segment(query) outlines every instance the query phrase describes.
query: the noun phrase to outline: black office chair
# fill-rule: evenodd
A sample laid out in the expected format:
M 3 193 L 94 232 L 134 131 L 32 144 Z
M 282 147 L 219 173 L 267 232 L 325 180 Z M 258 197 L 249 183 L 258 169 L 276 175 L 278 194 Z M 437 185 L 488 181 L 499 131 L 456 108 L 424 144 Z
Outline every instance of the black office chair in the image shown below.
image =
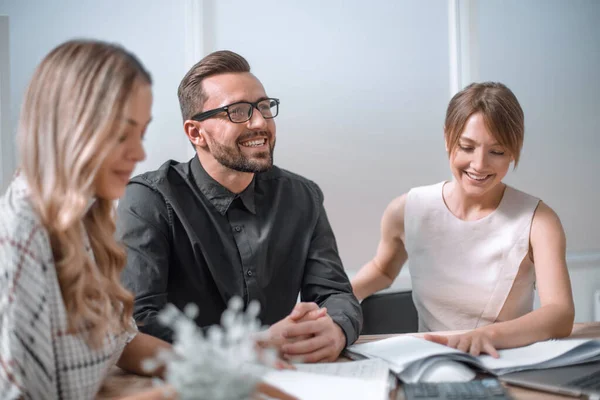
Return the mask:
M 412 299 L 412 291 L 402 291 L 404 292 L 380 293 L 374 294 L 364 299 L 361 304 L 364 322 L 361 334 L 382 334 L 418 332 L 418 315 Z

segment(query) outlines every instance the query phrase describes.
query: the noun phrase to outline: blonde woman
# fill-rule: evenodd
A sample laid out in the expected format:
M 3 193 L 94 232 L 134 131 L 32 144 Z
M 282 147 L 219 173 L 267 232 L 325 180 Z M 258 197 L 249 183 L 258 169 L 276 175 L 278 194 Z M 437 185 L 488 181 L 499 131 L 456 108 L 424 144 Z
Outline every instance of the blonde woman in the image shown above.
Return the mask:
M 158 348 L 171 346 L 157 339 L 137 332 L 132 316 L 133 297 L 120 283 L 120 275 L 126 260 L 125 250 L 115 241 L 114 200 L 120 197 L 137 163 L 145 158 L 142 141 L 151 117 L 151 76 L 133 55 L 119 46 L 93 41 L 70 41 L 57 47 L 46 56 L 36 70 L 25 95 L 18 131 L 21 168 L 0 202 L 0 392 L 3 398 L 94 399 L 109 370 L 115 363 L 127 371 L 142 374 L 141 361 L 154 356 Z M 161 396 L 162 392 L 155 390 L 139 396 Z
M 454 180 L 414 189 L 392 201 L 384 213 L 381 226 L 381 239 L 375 257 L 361 269 L 352 281 L 354 293 L 360 300 L 390 285 L 408 258 L 415 305 L 419 316 L 419 331 L 428 332 L 455 330 L 469 330 L 464 334 L 449 336 L 430 335 L 425 338 L 478 355 L 481 351 L 498 357 L 497 349 L 517 347 L 548 339 L 569 336 L 573 327 L 574 307 L 565 257 L 566 238 L 560 220 L 554 211 L 539 199 L 502 183 L 510 167 L 518 165 L 524 137 L 524 115 L 518 100 L 510 89 L 501 83 L 486 82 L 472 84 L 455 95 L 448 106 L 445 123 L 445 143 Z M 536 286 L 542 306 L 533 311 L 534 290 Z

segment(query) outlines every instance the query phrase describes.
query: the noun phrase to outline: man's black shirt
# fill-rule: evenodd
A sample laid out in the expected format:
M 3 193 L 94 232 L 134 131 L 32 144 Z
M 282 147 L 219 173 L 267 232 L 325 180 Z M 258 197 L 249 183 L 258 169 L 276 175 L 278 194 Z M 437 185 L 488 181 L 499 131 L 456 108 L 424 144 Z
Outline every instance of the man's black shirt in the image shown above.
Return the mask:
M 200 309 L 196 321 L 202 328 L 218 323 L 230 297 L 241 296 L 245 304 L 254 299 L 261 303 L 260 319 L 263 324 L 271 325 L 286 317 L 294 307 L 299 293 L 302 301 L 313 302 L 328 309 L 328 313 L 344 332 L 348 346 L 358 338 L 362 323 L 362 313 L 342 266 L 334 236 L 323 206 L 323 194 L 314 182 L 274 166 L 266 172 L 256 174 L 250 185 L 241 194 L 234 194 L 210 177 L 196 157 L 187 163 L 168 161 L 157 170 L 132 178 L 118 207 L 117 235 L 127 247 L 127 266 L 123 273 L 123 282 L 135 295 L 134 316 L 141 331 L 172 342 L 172 331 L 158 322 L 157 313 L 169 302 L 181 309 L 188 303 L 196 303 Z

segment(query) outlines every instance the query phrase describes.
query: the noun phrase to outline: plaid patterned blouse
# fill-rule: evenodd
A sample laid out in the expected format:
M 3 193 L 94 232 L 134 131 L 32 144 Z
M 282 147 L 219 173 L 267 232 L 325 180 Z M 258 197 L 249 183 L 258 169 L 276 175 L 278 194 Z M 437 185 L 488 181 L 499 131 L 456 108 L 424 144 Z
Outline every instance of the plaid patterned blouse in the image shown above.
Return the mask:
M 27 199 L 28 190 L 24 177 L 16 177 L 4 196 L 0 198 L 0 399 L 30 398 L 35 399 L 89 399 L 94 398 L 110 368 L 116 363 L 124 347 L 136 335 L 125 332 L 117 335 L 107 335 L 103 348 L 91 349 L 80 336 L 65 333 L 67 326 L 66 310 L 62 298 L 48 236 Z M 86 246 L 92 256 L 91 248 Z

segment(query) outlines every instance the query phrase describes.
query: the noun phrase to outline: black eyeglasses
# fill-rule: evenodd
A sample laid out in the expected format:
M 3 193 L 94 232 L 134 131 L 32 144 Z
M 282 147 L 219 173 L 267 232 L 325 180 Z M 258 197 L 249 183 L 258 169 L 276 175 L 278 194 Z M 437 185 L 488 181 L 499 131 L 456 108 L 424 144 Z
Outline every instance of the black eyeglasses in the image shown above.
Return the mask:
M 278 114 L 280 100 L 275 98 L 266 98 L 253 103 L 244 101 L 238 102 L 219 108 L 202 112 L 191 117 L 192 120 L 199 121 L 203 121 L 216 115 L 223 112 L 226 112 L 231 122 L 236 123 L 243 123 L 249 121 L 252 117 L 254 108 L 256 108 L 261 114 L 263 118 L 268 119 L 275 118 Z

